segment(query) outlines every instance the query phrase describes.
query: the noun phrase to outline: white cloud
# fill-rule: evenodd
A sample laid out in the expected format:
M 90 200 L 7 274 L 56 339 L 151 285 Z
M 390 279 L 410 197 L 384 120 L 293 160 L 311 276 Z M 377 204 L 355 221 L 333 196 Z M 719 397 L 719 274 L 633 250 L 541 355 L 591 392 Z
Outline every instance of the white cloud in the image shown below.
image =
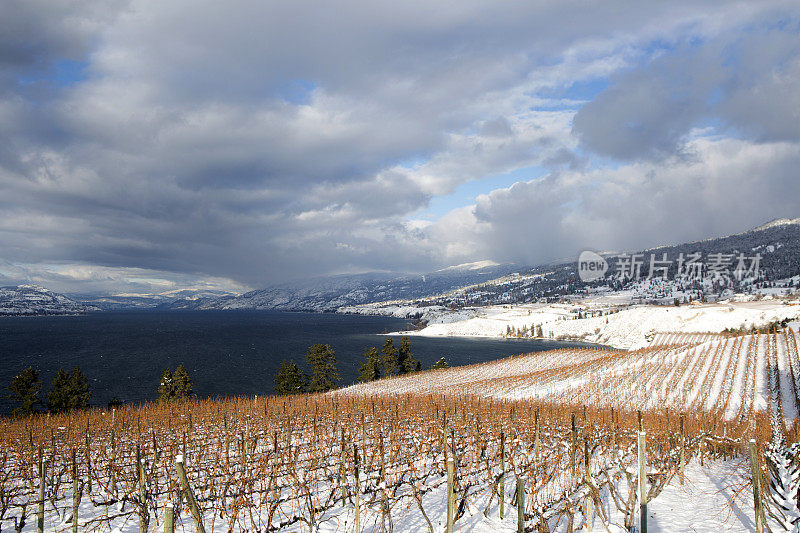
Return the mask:
M 692 157 L 674 157 L 664 161 L 631 163 L 612 170 L 603 169 L 586 172 L 556 172 L 542 179 L 519 183 L 481 196 L 473 207 L 456 210 L 428 229 L 429 236 L 439 242 L 462 244 L 448 248 L 451 261 L 479 256 L 531 264 L 575 256 L 583 249 L 633 251 L 660 244 L 685 242 L 747 230 L 773 218 L 795 216 L 800 189 L 795 172 L 800 164 L 800 143 L 781 142 L 764 144 L 735 140 L 717 140 L 697 139 L 686 146 Z
M 742 69 L 714 68 L 715 52 L 738 39 L 742 27 L 763 27 L 797 13 L 793 3 L 670 2 L 628 3 L 539 2 L 505 5 L 476 1 L 442 4 L 411 2 L 378 5 L 373 2 L 238 1 L 233 5 L 133 0 L 124 4 L 13 2 L 0 6 L 0 19 L 29 30 L 0 35 L 0 137 L 7 141 L 0 146 L 0 258 L 14 265 L 66 264 L 99 269 L 143 269 L 148 279 L 225 280 L 256 287 L 280 279 L 354 270 L 425 270 L 476 259 L 548 259 L 571 250 L 580 232 L 600 239 L 612 232 L 603 209 L 639 211 L 662 197 L 684 202 L 707 189 L 674 175 L 657 190 L 646 175 L 693 169 L 696 181 L 704 181 L 691 150 L 707 165 L 721 144 L 705 148 L 695 132 L 708 112 L 707 98 L 721 83 L 728 92 L 711 107 L 726 123 L 713 134 L 736 135 L 775 149 L 797 139 L 793 83 L 798 77 L 796 54 L 786 29 L 764 30 L 737 45 Z M 406 220 L 435 197 L 449 194 L 462 184 L 537 165 L 553 169 L 549 178 L 489 194 L 431 224 Z M 690 231 L 651 225 L 637 234 L 621 232 L 612 242 L 637 244 L 648 227 L 655 237 L 677 239 Z M 570 94 L 570 87 L 610 78 L 616 84 L 578 110 L 594 94 Z M 56 67 L 64 58 L 86 63 L 81 75 L 63 84 Z M 615 164 L 586 150 L 641 162 L 656 154 L 663 160 L 610 170 Z M 610 124 L 640 122 L 646 134 L 617 135 Z M 767 208 L 750 204 L 748 218 L 760 223 Z M 686 99 L 671 102 L 677 84 L 686 85 Z M 699 51 L 680 47 L 694 39 L 710 44 Z M 779 179 L 765 173 L 759 177 L 769 190 Z M 753 47 L 771 51 L 757 60 L 747 54 Z M 752 77 L 731 86 L 731 72 Z M 107 283 L 127 283 L 121 273 Z M 78 287 L 89 280 L 67 276 Z M 701 215 L 687 211 L 687 219 L 701 221 Z M 722 179 L 711 188 L 724 192 Z

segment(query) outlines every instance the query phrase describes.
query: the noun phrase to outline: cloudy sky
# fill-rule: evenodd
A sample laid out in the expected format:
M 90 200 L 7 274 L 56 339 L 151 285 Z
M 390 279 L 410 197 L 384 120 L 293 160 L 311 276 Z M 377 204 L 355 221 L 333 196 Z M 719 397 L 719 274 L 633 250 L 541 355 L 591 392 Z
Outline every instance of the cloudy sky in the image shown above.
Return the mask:
M 168 0 L 6 0 L 0 3 L 0 285 L 30 281 L 63 291 L 151 292 L 188 286 L 240 290 L 303 277 L 365 271 L 426 271 L 478 259 L 530 264 L 577 255 L 582 249 L 623 250 L 739 232 L 778 217 L 800 217 L 800 5 L 796 2 L 671 2 L 477 1 L 238 0 L 227 2 Z

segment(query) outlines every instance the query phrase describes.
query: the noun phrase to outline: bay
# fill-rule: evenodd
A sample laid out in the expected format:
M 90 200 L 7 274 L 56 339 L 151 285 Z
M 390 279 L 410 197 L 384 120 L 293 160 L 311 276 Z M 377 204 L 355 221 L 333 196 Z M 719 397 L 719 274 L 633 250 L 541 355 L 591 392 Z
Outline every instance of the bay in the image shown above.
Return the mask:
M 272 393 L 274 375 L 281 361 L 292 359 L 305 369 L 304 354 L 313 343 L 327 343 L 335 349 L 342 386 L 354 382 L 366 348 L 373 346 L 380 348 L 386 337 L 379 334 L 407 329 L 408 321 L 394 318 L 326 313 L 296 313 L 261 311 L 131 311 L 99 313 L 79 316 L 0 317 L 0 386 L 4 388 L 0 402 L 0 413 L 7 414 L 11 409 L 5 389 L 15 375 L 30 365 L 38 370 L 43 381 L 43 398 L 58 369 L 79 366 L 90 381 L 93 405 L 105 406 L 113 397 L 133 403 L 156 399 L 156 389 L 163 370 L 184 364 L 192 376 L 196 393 L 200 398 Z M 528 339 L 445 338 L 411 337 L 413 355 L 427 368 L 443 356 L 452 365 L 473 364 L 517 354 L 578 345 L 574 343 Z

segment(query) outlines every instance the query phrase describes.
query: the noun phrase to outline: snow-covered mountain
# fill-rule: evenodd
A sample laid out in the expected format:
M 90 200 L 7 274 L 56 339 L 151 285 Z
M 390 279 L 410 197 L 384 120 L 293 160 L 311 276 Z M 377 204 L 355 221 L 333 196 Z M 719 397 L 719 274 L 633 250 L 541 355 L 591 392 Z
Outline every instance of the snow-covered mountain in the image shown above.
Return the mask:
M 66 296 L 35 285 L 21 285 L 15 286 L 0 287 L 0 315 L 68 315 L 81 314 L 101 310 L 97 307 L 78 302 Z
M 193 308 L 200 309 L 267 309 L 292 310 L 332 311 L 342 307 L 382 301 L 422 298 L 439 294 L 499 277 L 514 271 L 518 267 L 510 264 L 502 265 L 490 262 L 478 262 L 444 269 L 423 275 L 406 275 L 375 273 L 337 276 L 285 283 L 235 296 L 231 296 L 200 302 Z
M 189 289 L 153 294 L 128 294 L 80 296 L 72 297 L 86 305 L 103 309 L 186 309 L 209 310 L 263 309 L 306 311 L 334 311 L 400 314 L 404 316 L 421 316 L 422 311 L 436 308 L 453 309 L 475 306 L 553 301 L 603 288 L 616 291 L 626 288 L 609 278 L 586 285 L 577 277 L 576 260 L 559 260 L 546 265 L 532 267 L 483 261 L 462 264 L 419 275 L 392 273 L 372 273 L 334 276 L 282 283 L 240 295 L 218 291 Z M 787 279 L 800 274 L 800 219 L 778 219 L 743 233 L 688 243 L 655 247 L 636 252 L 646 259 L 652 254 L 666 254 L 674 260 L 681 254 L 702 253 L 706 260 L 710 254 L 760 254 L 762 277 L 757 281 L 763 286 L 772 280 Z M 690 287 L 644 288 L 644 299 L 667 299 L 689 295 L 698 298 L 709 289 L 696 284 Z M 356 305 L 386 303 L 386 309 L 353 309 Z M 646 278 L 649 268 L 645 260 L 640 274 Z M 617 252 L 602 252 L 602 256 L 610 260 Z M 669 277 L 674 279 L 674 266 Z
M 182 289 L 158 293 L 144 294 L 123 293 L 110 295 L 72 295 L 75 299 L 88 305 L 92 305 L 104 310 L 149 309 L 195 309 L 203 302 L 225 297 L 235 296 L 237 294 L 227 291 L 203 289 Z
M 577 277 L 576 260 L 563 261 L 532 267 L 481 261 L 453 266 L 423 275 L 404 275 L 380 273 L 335 276 L 281 284 L 235 296 L 199 300 L 185 304 L 182 308 L 205 309 L 264 309 L 330 311 L 345 308 L 351 313 L 353 306 L 381 302 L 416 307 L 442 306 L 446 308 L 532 302 L 544 299 L 556 299 L 586 291 L 587 285 Z M 639 252 L 646 259 L 652 254 L 666 253 L 673 259 L 682 254 L 701 252 L 705 258 L 714 253 L 760 253 L 763 257 L 761 264 L 765 277 L 761 281 L 789 278 L 800 273 L 800 219 L 779 219 L 739 234 L 682 244 L 663 246 Z M 649 266 L 644 264 L 641 272 L 646 278 Z M 704 287 L 692 287 L 696 293 L 705 291 Z M 616 253 L 603 253 L 607 257 L 614 257 Z

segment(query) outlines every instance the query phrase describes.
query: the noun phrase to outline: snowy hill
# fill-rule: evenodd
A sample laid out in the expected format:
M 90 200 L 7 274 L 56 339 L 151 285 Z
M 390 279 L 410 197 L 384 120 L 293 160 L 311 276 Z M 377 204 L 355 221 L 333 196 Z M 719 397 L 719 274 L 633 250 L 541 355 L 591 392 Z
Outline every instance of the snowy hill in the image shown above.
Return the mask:
M 681 244 L 663 246 L 625 253 L 640 256 L 641 263 L 640 280 L 623 282 L 612 279 L 614 273 L 614 262 L 622 252 L 605 252 L 601 254 L 609 263 L 610 271 L 604 278 L 588 283 L 582 282 L 577 273 L 577 257 L 571 261 L 517 269 L 497 278 L 464 286 L 430 297 L 420 297 L 404 302 L 387 302 L 387 304 L 420 307 L 441 306 L 449 308 L 530 303 L 543 301 L 554 302 L 573 296 L 584 297 L 600 291 L 618 292 L 630 290 L 632 298 L 640 303 L 672 303 L 676 297 L 681 301 L 698 300 L 704 296 L 725 297 L 724 288 L 734 292 L 751 292 L 771 287 L 779 280 L 791 280 L 800 273 L 800 219 L 779 219 L 754 229 L 738 234 Z M 750 257 L 760 255 L 760 277 L 742 282 L 732 280 L 730 285 L 723 288 L 710 279 L 699 281 L 676 281 L 677 259 L 682 254 L 686 257 L 697 252 L 707 264 L 714 254 L 725 254 L 735 259 L 741 254 Z M 673 261 L 668 268 L 667 282 L 644 281 L 649 275 L 651 254 L 660 259 L 664 254 Z
M 20 285 L 16 286 L 0 287 L 0 315 L 68 315 L 81 314 L 94 311 L 100 311 L 97 307 L 80 303 L 68 297 L 34 285 Z
M 676 298 L 685 301 L 712 294 L 719 295 L 720 289 L 712 284 L 682 284 L 670 283 L 658 285 L 640 283 L 636 286 L 614 283 L 607 278 L 586 284 L 579 279 L 575 260 L 563 260 L 535 267 L 496 263 L 484 260 L 447 267 L 428 274 L 376 273 L 339 275 L 283 283 L 239 295 L 214 291 L 175 291 L 157 294 L 124 294 L 80 297 L 81 302 L 104 309 L 189 309 L 210 310 L 265 309 L 300 311 L 333 311 L 429 318 L 440 309 L 460 309 L 466 307 L 558 301 L 571 296 L 582 296 L 601 290 L 634 290 L 640 303 L 667 303 Z M 752 230 L 729 236 L 632 252 L 648 259 L 651 254 L 666 254 L 673 259 L 682 254 L 701 253 L 705 259 L 711 254 L 760 254 L 762 278 L 753 281 L 751 288 L 761 289 L 771 284 L 773 280 L 788 279 L 800 274 L 800 219 L 777 219 Z M 649 273 L 649 263 L 645 259 L 640 273 L 645 278 Z M 604 252 L 602 256 L 611 261 L 618 253 Z M 675 269 L 672 265 L 669 278 L 674 278 Z M 733 290 L 746 292 L 738 286 Z
M 679 334 L 720 333 L 726 330 L 746 330 L 765 327 L 769 324 L 800 319 L 800 300 L 794 299 L 741 302 L 728 301 L 724 302 L 675 306 L 642 305 L 617 307 L 607 305 L 606 301 L 585 301 L 573 303 L 531 304 L 486 307 L 441 314 L 431 318 L 424 329 L 405 333 L 409 335 L 434 336 L 503 337 L 541 337 L 562 340 L 578 340 L 625 349 L 637 349 L 650 346 L 658 333 L 667 332 Z
M 790 327 L 766 333 L 752 333 L 741 335 L 666 333 L 659 335 L 650 347 L 629 351 L 590 348 L 558 350 L 528 354 L 479 364 L 425 372 L 354 385 L 342 390 L 341 394 L 371 395 L 436 394 L 468 394 L 506 399 L 532 399 L 564 404 L 610 407 L 619 406 L 641 410 L 671 408 L 676 412 L 705 411 L 729 420 L 740 419 L 753 412 L 773 411 L 778 421 L 790 428 L 798 417 L 797 400 L 800 390 L 797 332 Z
M 124 293 L 109 295 L 72 295 L 75 299 L 85 304 L 95 306 L 104 310 L 141 309 L 195 309 L 204 302 L 224 297 L 235 296 L 235 293 L 218 290 L 196 289 L 182 289 L 150 294 L 128 294 Z
M 420 275 L 373 273 L 337 276 L 285 283 L 235 296 L 230 296 L 200 303 L 196 309 L 267 309 L 290 310 L 333 311 L 342 307 L 389 300 L 423 298 L 450 291 L 473 284 L 487 281 L 514 271 L 517 267 L 513 265 L 500 265 L 489 262 L 478 262 L 444 269 L 431 273 Z
M 436 272 L 420 275 L 376 273 L 334 276 L 281 284 L 235 296 L 189 302 L 183 308 L 208 309 L 263 309 L 361 312 L 371 314 L 402 314 L 406 316 L 421 315 L 412 308 L 444 307 L 448 308 L 536 302 L 542 299 L 556 299 L 583 292 L 589 287 L 602 286 L 601 281 L 586 285 L 578 278 L 575 261 L 530 267 L 508 264 L 497 264 L 491 261 L 478 261 L 440 269 Z M 800 219 L 779 219 L 749 231 L 734 235 L 689 243 L 659 247 L 639 252 L 645 256 L 667 253 L 669 257 L 699 252 L 705 257 L 714 253 L 762 255 L 761 267 L 767 280 L 788 278 L 800 273 Z M 397 309 L 382 310 L 372 306 L 360 309 L 355 307 L 380 302 L 398 304 L 405 309 L 402 313 Z M 643 299 L 650 297 L 670 298 L 661 287 L 649 292 L 645 289 Z M 694 287 L 695 292 L 710 292 L 714 287 Z M 644 263 L 641 275 L 646 276 L 650 269 Z M 607 258 L 618 254 L 603 253 Z

